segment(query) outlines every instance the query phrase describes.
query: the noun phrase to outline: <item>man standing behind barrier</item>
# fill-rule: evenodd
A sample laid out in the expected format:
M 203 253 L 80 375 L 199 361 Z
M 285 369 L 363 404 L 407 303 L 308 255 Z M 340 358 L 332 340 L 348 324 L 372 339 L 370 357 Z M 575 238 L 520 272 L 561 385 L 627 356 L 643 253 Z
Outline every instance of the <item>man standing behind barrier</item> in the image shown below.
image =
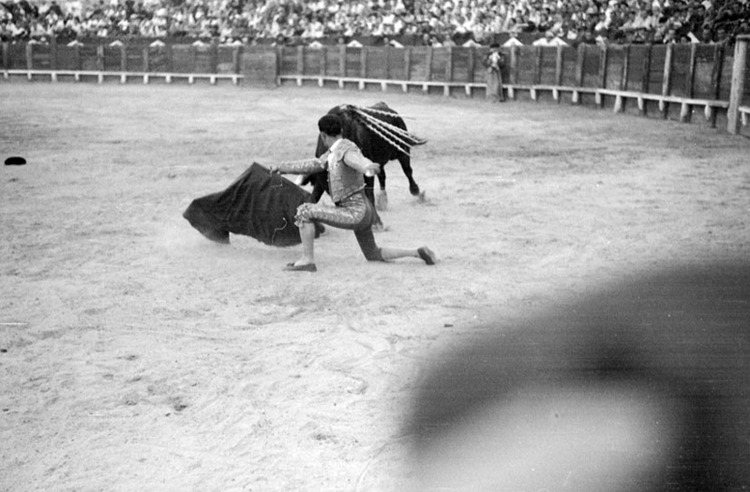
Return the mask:
M 295 222 L 299 228 L 303 247 L 302 257 L 296 261 L 287 265 L 283 270 L 317 272 L 314 255 L 315 221 L 335 227 L 353 230 L 362 251 L 368 261 L 385 261 L 407 257 L 421 258 L 427 265 L 433 265 L 436 260 L 434 253 L 426 247 L 412 249 L 377 247 L 372 231 L 373 205 L 364 193 L 365 184 L 363 174 L 371 176 L 380 172 L 380 165 L 366 158 L 354 142 L 343 138 L 341 118 L 337 115 L 328 114 L 319 119 L 318 126 L 323 141 L 329 150 L 318 158 L 295 161 L 282 162 L 270 168 L 272 172 L 295 174 L 310 174 L 328 169 L 330 194 L 335 206 L 312 203 L 304 203 L 298 207 Z
M 487 70 L 486 77 L 487 88 L 485 97 L 493 102 L 504 102 L 505 100 L 503 89 L 502 70 L 505 64 L 505 56 L 500 50 L 499 44 L 493 43 L 490 47 L 490 51 L 485 58 L 484 64 Z

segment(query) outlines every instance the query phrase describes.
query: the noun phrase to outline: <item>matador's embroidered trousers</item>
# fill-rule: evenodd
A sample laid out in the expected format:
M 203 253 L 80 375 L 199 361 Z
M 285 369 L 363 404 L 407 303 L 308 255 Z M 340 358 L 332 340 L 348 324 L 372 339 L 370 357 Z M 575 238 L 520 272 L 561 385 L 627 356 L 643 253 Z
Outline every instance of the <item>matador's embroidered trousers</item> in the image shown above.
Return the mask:
M 299 206 L 295 218 L 295 223 L 300 229 L 305 222 L 318 222 L 338 228 L 352 230 L 364 255 L 368 261 L 384 261 L 380 249 L 376 244 L 372 230 L 372 224 L 374 213 L 371 202 L 367 199 L 363 191 L 359 191 L 342 200 L 334 206 L 325 205 L 314 203 L 305 203 Z

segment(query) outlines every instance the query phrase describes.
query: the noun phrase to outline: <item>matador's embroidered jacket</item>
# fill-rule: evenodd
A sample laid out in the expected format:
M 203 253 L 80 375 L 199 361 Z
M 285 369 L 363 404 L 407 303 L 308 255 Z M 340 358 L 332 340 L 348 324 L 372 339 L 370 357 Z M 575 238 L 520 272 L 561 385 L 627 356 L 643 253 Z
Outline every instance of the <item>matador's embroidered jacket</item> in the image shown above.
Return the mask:
M 366 167 L 373 163 L 363 155 L 357 145 L 348 139 L 340 139 L 333 144 L 329 150 L 318 158 L 293 161 L 283 161 L 277 165 L 279 172 L 289 174 L 308 174 L 328 170 L 329 189 L 332 200 L 337 204 L 365 187 L 364 178 Z

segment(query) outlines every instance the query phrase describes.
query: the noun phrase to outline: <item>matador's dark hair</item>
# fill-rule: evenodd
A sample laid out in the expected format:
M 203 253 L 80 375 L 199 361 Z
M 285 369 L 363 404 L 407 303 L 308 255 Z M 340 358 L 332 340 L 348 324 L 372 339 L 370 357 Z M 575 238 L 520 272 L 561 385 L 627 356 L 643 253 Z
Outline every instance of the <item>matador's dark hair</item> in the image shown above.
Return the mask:
M 337 115 L 331 114 L 327 114 L 318 120 L 318 126 L 320 131 L 328 135 L 333 136 L 338 135 L 342 133 L 342 125 L 341 118 Z

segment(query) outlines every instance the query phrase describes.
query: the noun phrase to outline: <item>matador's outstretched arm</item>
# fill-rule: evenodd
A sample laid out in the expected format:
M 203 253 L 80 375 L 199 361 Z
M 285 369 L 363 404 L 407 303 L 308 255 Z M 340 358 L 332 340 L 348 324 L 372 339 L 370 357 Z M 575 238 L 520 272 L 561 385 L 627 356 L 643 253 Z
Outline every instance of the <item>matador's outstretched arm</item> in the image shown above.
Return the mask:
M 327 153 L 318 158 L 313 158 L 291 161 L 283 161 L 270 166 L 271 172 L 277 172 L 281 174 L 310 174 L 325 170 L 327 166 Z

